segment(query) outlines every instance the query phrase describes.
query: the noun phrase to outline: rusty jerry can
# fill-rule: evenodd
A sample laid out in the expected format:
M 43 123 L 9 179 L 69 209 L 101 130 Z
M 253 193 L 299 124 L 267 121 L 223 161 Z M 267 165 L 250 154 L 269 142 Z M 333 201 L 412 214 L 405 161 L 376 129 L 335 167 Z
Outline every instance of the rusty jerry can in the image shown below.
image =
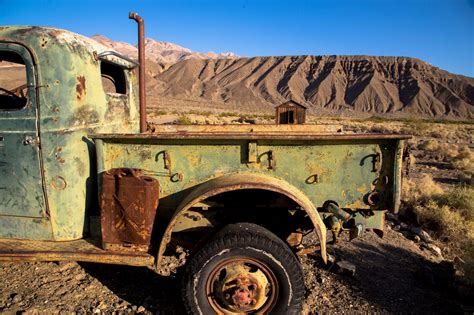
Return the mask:
M 100 197 L 101 211 L 101 221 L 102 243 L 103 248 L 107 250 L 126 250 L 141 251 L 145 252 L 149 249 L 152 231 L 158 205 L 159 193 L 159 182 L 155 179 L 148 176 L 144 176 L 141 170 L 125 168 L 116 168 L 103 173 L 102 180 L 102 188 Z

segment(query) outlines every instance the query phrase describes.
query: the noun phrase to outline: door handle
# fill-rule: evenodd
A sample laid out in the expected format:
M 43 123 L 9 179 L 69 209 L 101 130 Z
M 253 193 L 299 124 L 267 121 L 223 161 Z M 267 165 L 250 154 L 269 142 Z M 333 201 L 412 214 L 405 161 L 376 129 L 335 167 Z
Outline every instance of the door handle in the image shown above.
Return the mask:
M 34 136 L 26 136 L 23 141 L 23 144 L 26 145 L 35 145 L 39 143 L 38 138 Z

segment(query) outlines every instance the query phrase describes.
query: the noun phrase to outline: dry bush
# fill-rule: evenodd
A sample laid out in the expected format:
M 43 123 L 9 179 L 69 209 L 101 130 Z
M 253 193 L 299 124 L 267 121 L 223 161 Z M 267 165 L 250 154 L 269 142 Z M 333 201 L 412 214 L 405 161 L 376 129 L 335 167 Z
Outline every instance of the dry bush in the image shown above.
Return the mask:
M 465 145 L 459 150 L 458 157 L 458 158 L 463 159 L 467 158 L 471 159 L 473 158 L 473 154 L 471 149 L 466 145 Z
M 181 115 L 175 120 L 175 124 L 182 125 L 189 125 L 193 124 L 193 123 L 189 117 L 185 115 Z
M 415 211 L 419 223 L 435 233 L 439 238 L 444 239 L 456 246 L 462 245 L 466 239 L 474 239 L 474 221 L 467 219 L 463 214 L 466 212 L 453 208 L 448 205 L 441 205 L 435 200 L 430 200 L 425 203 L 415 206 Z
M 468 178 L 474 173 L 474 155 L 471 150 L 468 146 L 463 146 L 459 151 L 458 153 L 453 159 L 451 163 L 453 168 L 459 170 L 464 171 L 465 173 L 465 177 Z
M 448 160 L 457 157 L 459 153 L 459 149 L 457 145 L 445 143 L 441 144 L 440 144 L 437 149 L 440 156 L 441 156 L 446 160 Z
M 400 132 L 404 134 L 408 134 L 416 136 L 423 136 L 427 135 L 426 131 L 428 126 L 426 123 L 419 121 L 416 120 L 412 121 L 406 121 L 404 126 L 401 128 Z
M 427 226 L 436 234 L 459 240 L 463 235 L 474 239 L 474 188 L 467 186 L 457 186 L 446 191 L 444 191 L 440 185 L 434 182 L 430 175 L 426 174 L 418 180 L 405 180 L 403 184 L 402 193 L 402 198 L 404 202 L 404 210 L 414 212 L 419 224 Z
M 430 231 L 439 238 L 445 241 L 451 250 L 455 253 L 463 256 L 465 263 L 465 280 L 474 285 L 474 188 L 469 186 L 457 186 L 445 191 L 437 184 L 433 180 L 430 175 L 426 175 L 421 178 L 416 180 L 405 180 L 402 191 L 403 205 L 402 209 L 404 214 L 414 214 L 418 223 Z
M 370 132 L 377 133 L 401 133 L 401 129 L 399 125 L 393 123 L 387 122 L 388 123 L 380 124 L 376 124 L 370 128 Z
M 474 172 L 474 163 L 473 159 L 467 159 L 469 158 L 461 159 L 455 158 L 452 163 L 453 168 L 460 170 L 471 171 L 469 172 Z
M 444 193 L 444 191 L 440 185 L 434 182 L 432 176 L 428 174 L 424 174 L 422 177 L 416 180 L 408 179 L 404 179 L 402 190 L 402 198 L 406 203 L 412 207 L 421 202 L 425 202 L 429 200 L 433 197 Z
M 430 152 L 437 160 L 442 160 L 446 162 L 450 162 L 452 168 L 473 173 L 474 171 L 474 156 L 471 149 L 467 145 L 460 148 L 457 144 L 441 143 L 435 139 L 430 139 L 425 141 L 418 145 L 418 149 Z
M 467 186 L 457 186 L 457 187 L 450 189 L 447 193 L 436 196 L 435 200 L 438 205 L 447 206 L 453 210 L 457 210 L 466 220 L 474 222 L 474 188 Z
M 434 152 L 432 151 L 436 151 L 439 149 L 440 145 L 439 141 L 434 139 L 430 139 L 426 141 L 425 141 L 418 145 L 418 148 L 422 150 L 429 151 Z

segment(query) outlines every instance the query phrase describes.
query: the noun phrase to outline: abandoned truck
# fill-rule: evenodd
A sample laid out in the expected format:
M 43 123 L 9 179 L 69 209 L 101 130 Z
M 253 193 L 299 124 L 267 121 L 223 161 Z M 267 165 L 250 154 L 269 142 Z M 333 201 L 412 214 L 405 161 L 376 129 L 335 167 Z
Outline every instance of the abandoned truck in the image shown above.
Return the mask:
M 164 257 L 173 255 L 176 247 L 186 248 L 190 253 L 183 271 L 183 298 L 187 312 L 195 314 L 298 313 L 304 298 L 304 281 L 298 255 L 317 250 L 326 263 L 327 233 L 335 241 L 342 231 L 354 237 L 369 229 L 381 234 L 384 226 L 384 212 L 399 210 L 404 145 L 409 136 L 390 134 L 356 134 L 328 132 L 315 125 L 257 125 L 197 126 L 161 125 L 152 132 L 146 131 L 145 72 L 143 41 L 143 21 L 137 14 L 130 14 L 139 26 L 139 63 L 82 36 L 58 29 L 38 27 L 0 27 L 0 244 L 0 261 L 55 261 L 68 260 L 150 267 L 159 273 Z M 302 237 L 313 230 L 319 242 L 305 247 Z

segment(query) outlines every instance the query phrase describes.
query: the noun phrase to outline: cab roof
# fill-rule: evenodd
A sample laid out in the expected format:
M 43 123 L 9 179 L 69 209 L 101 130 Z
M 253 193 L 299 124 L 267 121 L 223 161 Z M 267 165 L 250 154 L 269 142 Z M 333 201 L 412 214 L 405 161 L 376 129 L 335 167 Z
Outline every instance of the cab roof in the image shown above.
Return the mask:
M 47 27 L 31 26 L 0 26 L 0 40 L 5 40 L 9 39 L 19 41 L 25 44 L 34 46 L 34 43 L 39 40 L 39 47 L 46 47 L 48 42 L 54 42 L 65 45 L 80 46 L 91 52 L 101 53 L 106 51 L 110 51 L 111 49 L 92 39 L 82 35 L 61 29 Z

